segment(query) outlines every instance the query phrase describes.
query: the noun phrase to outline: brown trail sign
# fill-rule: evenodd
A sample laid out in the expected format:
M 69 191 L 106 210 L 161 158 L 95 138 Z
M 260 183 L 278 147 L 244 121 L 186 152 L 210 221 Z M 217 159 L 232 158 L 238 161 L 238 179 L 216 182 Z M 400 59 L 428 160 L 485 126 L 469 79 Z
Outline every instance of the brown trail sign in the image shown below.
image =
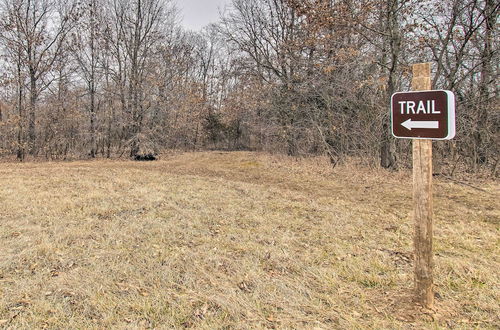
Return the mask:
M 391 109 L 391 116 L 392 132 L 395 137 L 400 138 L 417 138 L 443 140 L 452 139 L 455 135 L 455 100 L 454 95 L 451 91 L 438 90 L 436 91 L 406 92 L 402 93 L 396 93 L 392 96 Z
M 432 139 L 441 140 L 452 139 L 455 135 L 455 99 L 453 93 L 448 91 L 431 91 L 430 68 L 430 63 L 413 64 L 413 72 L 412 89 L 419 92 L 396 93 L 392 96 L 391 111 L 392 134 L 398 138 L 413 138 L 413 190 L 414 210 L 413 214 L 415 229 L 414 235 L 415 285 L 415 294 L 417 302 L 426 308 L 432 308 L 434 304 L 433 279 L 433 211 L 432 188 Z

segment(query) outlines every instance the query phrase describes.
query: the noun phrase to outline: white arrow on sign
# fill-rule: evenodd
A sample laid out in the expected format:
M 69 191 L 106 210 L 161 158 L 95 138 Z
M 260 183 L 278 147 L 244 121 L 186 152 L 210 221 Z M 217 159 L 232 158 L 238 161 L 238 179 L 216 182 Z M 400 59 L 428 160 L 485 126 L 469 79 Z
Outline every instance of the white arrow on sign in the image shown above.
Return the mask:
M 438 129 L 439 127 L 439 122 L 437 121 L 412 121 L 412 119 L 408 119 L 408 120 L 400 124 L 409 130 L 412 130 L 412 128 L 421 128 L 434 129 Z

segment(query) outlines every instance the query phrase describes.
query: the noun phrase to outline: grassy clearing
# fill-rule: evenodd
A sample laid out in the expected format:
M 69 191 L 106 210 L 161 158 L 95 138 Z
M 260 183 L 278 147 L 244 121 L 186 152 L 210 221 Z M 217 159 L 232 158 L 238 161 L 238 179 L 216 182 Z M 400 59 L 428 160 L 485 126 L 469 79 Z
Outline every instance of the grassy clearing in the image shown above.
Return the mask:
M 0 327 L 25 328 L 252 328 L 406 328 L 413 327 L 500 328 L 499 234 L 498 182 L 480 183 L 481 190 L 447 181 L 435 180 L 435 233 L 437 310 L 431 311 L 415 308 L 411 302 L 412 271 L 411 177 L 409 172 L 392 173 L 353 165 L 331 169 L 320 159 L 300 161 L 251 153 L 197 153 L 171 156 L 154 163 L 107 161 L 60 163 L 0 164 Z

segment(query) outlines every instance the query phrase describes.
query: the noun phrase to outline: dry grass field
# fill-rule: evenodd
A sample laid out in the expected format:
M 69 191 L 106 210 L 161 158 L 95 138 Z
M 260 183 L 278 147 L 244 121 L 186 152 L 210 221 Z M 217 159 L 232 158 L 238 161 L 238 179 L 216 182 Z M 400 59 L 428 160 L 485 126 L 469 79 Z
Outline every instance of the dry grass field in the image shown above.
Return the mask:
M 212 152 L 166 156 L 158 162 L 100 161 L 54 163 L 0 163 L 0 328 L 100 329 L 183 328 L 217 329 L 284 328 L 324 329 L 395 328 L 496 328 L 500 327 L 499 182 L 474 182 L 468 185 L 442 179 L 435 179 L 435 252 L 436 310 L 416 308 L 411 301 L 412 267 L 411 173 L 404 171 L 396 173 L 354 165 L 331 168 L 321 159 L 300 160 L 252 153 L 224 153 Z

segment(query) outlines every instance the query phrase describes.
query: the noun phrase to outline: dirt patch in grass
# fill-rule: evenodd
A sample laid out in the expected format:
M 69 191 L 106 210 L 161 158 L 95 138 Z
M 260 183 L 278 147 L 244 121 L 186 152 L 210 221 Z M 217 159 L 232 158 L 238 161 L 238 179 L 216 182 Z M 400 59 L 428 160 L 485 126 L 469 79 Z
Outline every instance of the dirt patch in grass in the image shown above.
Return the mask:
M 408 328 L 412 327 L 499 328 L 499 297 L 499 187 L 497 182 L 481 182 L 481 190 L 444 179 L 435 180 L 435 248 L 436 310 L 430 311 L 416 307 L 411 301 L 412 267 L 411 174 L 403 171 L 395 173 L 348 164 L 332 170 L 323 159 L 300 160 L 254 153 L 212 153 L 180 154 L 150 163 L 124 161 L 18 164 L 1 164 L 0 172 L 0 327 L 25 328 L 309 328 Z

